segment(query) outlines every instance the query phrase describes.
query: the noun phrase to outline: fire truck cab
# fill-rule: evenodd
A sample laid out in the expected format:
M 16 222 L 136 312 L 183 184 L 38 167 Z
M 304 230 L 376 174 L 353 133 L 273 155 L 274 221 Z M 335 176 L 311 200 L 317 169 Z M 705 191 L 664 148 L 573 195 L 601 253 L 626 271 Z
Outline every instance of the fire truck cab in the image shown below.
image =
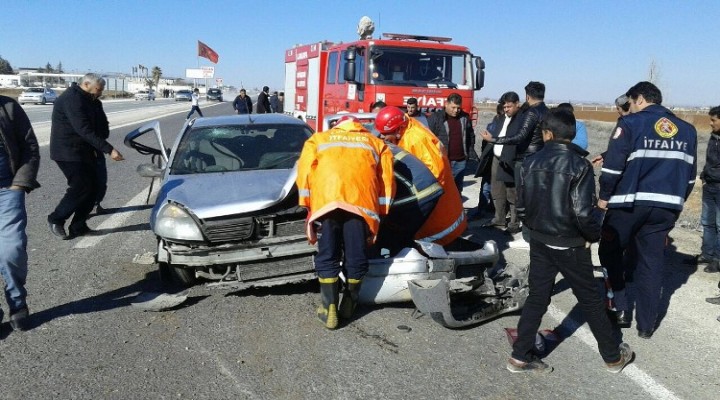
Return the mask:
M 462 108 L 476 119 L 477 112 L 474 108 L 474 91 L 483 88 L 485 61 L 471 53 L 467 47 L 451 44 L 451 38 L 385 33 L 382 39 L 367 39 L 337 44 L 325 42 L 297 46 L 287 51 L 285 57 L 285 112 L 302 119 L 316 130 L 322 128 L 323 115 L 347 112 L 370 112 L 372 103 L 379 101 L 405 109 L 406 100 L 411 97 L 417 98 L 421 111 L 427 113 L 443 107 L 447 96 L 452 93 L 459 93 L 463 99 Z

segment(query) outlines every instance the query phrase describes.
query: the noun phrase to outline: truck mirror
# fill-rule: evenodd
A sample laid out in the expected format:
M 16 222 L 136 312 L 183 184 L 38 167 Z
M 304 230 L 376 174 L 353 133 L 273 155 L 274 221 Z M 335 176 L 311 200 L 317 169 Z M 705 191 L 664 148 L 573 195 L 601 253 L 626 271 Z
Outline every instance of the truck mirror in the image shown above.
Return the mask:
M 345 60 L 350 61 L 354 61 L 356 57 L 356 48 L 351 46 L 350 48 L 349 46 L 345 52 Z
M 480 57 L 476 57 L 475 60 L 476 69 L 475 84 L 474 90 L 479 90 L 484 87 L 485 71 L 484 72 L 485 66 L 485 61 Z

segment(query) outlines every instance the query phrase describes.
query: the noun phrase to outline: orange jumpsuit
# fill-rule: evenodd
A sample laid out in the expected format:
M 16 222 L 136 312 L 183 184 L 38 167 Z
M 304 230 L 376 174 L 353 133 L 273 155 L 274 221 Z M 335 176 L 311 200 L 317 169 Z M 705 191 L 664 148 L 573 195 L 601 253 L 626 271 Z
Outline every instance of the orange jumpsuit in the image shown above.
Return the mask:
M 373 136 L 359 122 L 347 121 L 327 131 L 316 133 L 305 142 L 297 167 L 298 173 L 296 181 L 299 192 L 299 205 L 308 208 L 310 213 L 306 226 L 310 242 L 315 243 L 317 239 L 311 223 L 333 210 L 340 209 L 362 217 L 371 232 L 373 242 L 378 231 L 381 216 L 387 215 L 394 195 L 393 159 L 392 152 L 382 140 Z
M 416 234 L 415 240 L 433 242 L 442 245 L 446 245 L 462 235 L 466 229 L 467 225 L 461 196 L 455 184 L 449 160 L 442 144 L 437 137 L 420 122 L 412 118 L 408 118 L 408 124 L 399 140 L 398 145 L 422 161 L 431 171 L 442 187 L 444 192 L 435 208 L 425 223 Z

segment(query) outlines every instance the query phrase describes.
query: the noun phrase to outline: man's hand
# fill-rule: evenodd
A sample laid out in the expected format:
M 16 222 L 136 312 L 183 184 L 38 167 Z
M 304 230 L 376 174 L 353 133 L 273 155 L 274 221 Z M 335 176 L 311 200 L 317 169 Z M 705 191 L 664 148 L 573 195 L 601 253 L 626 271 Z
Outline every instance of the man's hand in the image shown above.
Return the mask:
M 599 156 L 595 156 L 591 161 L 593 167 L 602 167 L 604 159 L 602 155 L 597 155 Z
M 111 159 L 112 159 L 115 161 L 123 161 L 124 159 L 123 155 L 115 149 L 113 149 L 110 154 Z
M 603 210 L 607 210 L 607 207 L 608 201 L 606 200 L 599 199 L 597 203 L 597 207 Z
M 491 134 L 486 130 L 482 132 L 481 131 L 480 135 L 483 139 L 484 140 L 491 143 L 493 142 L 493 138 Z

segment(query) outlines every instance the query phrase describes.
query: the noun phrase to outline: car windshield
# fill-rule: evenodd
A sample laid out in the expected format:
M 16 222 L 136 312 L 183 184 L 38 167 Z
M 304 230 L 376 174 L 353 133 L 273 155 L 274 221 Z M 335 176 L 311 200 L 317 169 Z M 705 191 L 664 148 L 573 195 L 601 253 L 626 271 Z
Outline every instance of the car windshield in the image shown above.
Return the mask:
M 212 94 L 216 94 L 222 92 L 218 89 L 209 89 L 208 93 Z
M 180 95 L 186 94 L 190 94 L 192 92 L 185 90 L 180 90 L 182 91 L 178 91 L 177 94 Z
M 29 92 L 40 93 L 41 93 L 45 92 L 43 88 L 30 88 L 26 90 Z
M 259 125 L 234 125 L 191 128 L 181 139 L 170 169 L 170 174 L 179 175 L 234 171 L 280 169 L 288 169 L 293 167 L 299 156 L 305 141 L 312 133 L 308 127 L 300 125 L 276 124 L 261 124 Z

